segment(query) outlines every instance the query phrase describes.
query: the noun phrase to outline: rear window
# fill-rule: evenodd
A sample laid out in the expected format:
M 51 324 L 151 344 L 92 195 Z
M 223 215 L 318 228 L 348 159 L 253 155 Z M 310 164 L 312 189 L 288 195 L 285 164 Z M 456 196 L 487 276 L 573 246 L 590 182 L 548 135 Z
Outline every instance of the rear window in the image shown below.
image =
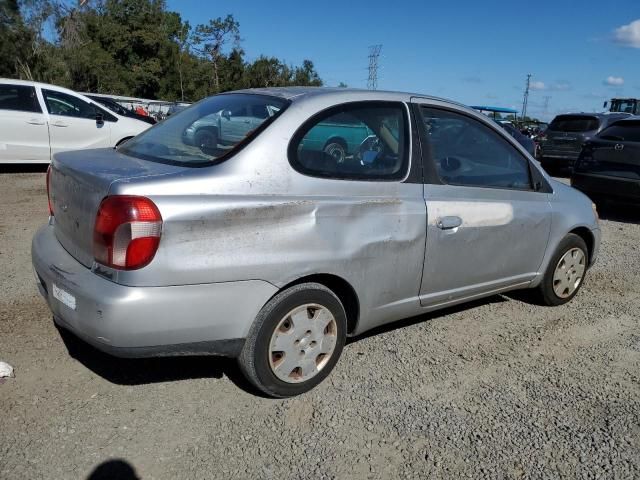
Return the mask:
M 548 128 L 552 131 L 573 132 L 583 132 L 597 130 L 600 124 L 597 117 L 589 116 L 571 116 L 565 115 L 556 117 L 551 123 Z
M 616 123 L 603 130 L 599 137 L 606 140 L 640 142 L 640 121 L 623 121 L 625 122 Z
M 220 161 L 251 141 L 256 135 L 285 110 L 289 102 L 283 99 L 264 95 L 248 94 L 222 94 L 205 99 L 165 120 L 130 140 L 119 149 L 123 154 L 148 160 L 187 166 L 204 166 Z

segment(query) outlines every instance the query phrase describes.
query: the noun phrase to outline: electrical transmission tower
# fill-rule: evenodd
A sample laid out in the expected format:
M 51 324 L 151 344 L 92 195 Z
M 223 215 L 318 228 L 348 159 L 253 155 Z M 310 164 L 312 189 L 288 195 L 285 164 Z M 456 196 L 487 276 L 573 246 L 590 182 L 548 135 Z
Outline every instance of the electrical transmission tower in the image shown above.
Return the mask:
M 374 45 L 369 47 L 369 68 L 369 75 L 367 83 L 367 88 L 371 90 L 377 90 L 377 80 L 378 64 L 378 60 L 382 46 L 381 44 L 378 45 Z
M 530 88 L 530 80 L 532 76 L 532 74 L 528 74 L 527 76 L 525 92 L 524 93 L 523 104 L 522 109 L 522 113 L 521 115 L 523 119 L 526 117 L 527 112 L 528 100 Z

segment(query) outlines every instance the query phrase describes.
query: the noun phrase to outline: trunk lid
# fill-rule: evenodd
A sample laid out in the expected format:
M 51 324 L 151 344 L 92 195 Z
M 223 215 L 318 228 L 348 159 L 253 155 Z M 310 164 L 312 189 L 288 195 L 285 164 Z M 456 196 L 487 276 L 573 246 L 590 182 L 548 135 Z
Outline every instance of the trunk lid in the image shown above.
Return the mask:
M 563 153 L 578 155 L 586 138 L 591 137 L 596 134 L 600 126 L 600 121 L 597 117 L 588 115 L 560 115 L 553 120 L 546 131 L 546 139 L 543 145 L 546 151 L 560 154 Z
M 99 206 L 103 198 L 108 195 L 111 184 L 115 181 L 127 178 L 154 176 L 176 173 L 186 168 L 182 167 L 147 161 L 122 155 L 113 149 L 101 149 L 99 150 L 67 152 L 55 155 L 51 165 L 50 182 L 50 196 L 54 213 L 54 231 L 59 242 L 74 258 L 87 267 L 91 267 L 94 261 L 93 250 L 93 232 L 95 220 Z

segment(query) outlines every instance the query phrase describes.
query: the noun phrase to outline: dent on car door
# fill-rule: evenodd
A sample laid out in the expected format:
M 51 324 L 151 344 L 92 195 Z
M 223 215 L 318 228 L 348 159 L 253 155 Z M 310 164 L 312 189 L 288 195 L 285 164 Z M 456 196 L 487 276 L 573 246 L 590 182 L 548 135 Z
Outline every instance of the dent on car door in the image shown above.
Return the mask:
M 70 94 L 53 90 L 41 89 L 49 115 L 49 124 L 51 147 L 52 153 L 70 150 L 106 147 L 112 146 L 109 121 L 105 121 L 105 112 L 100 110 L 103 116 L 103 121 L 98 121 L 96 117 L 98 111 L 96 106 Z
M 27 85 L 0 84 L 0 162 L 48 162 L 50 157 L 49 134 L 45 116 L 36 94 L 35 87 Z
M 424 236 L 426 220 L 422 181 L 412 182 L 404 181 L 410 164 L 410 132 L 406 105 L 393 102 L 358 102 L 332 108 L 313 118 L 301 128 L 291 142 L 289 153 L 292 166 L 299 172 L 316 179 L 308 181 L 323 195 L 309 199 L 307 218 L 313 218 L 312 224 L 305 227 L 294 225 L 289 228 L 292 237 L 287 247 L 299 252 L 302 247 L 306 253 L 299 260 L 300 264 L 288 263 L 291 271 L 312 268 L 338 275 L 347 280 L 358 292 L 361 317 L 359 331 L 399 318 L 415 314 L 419 307 L 418 294 L 424 254 Z M 378 141 L 344 156 L 337 156 L 322 148 L 335 134 L 335 128 L 327 128 L 346 116 L 353 128 L 364 130 L 367 125 Z M 395 125 L 398 135 L 392 143 L 380 135 L 387 124 Z
M 524 286 L 536 276 L 545 253 L 551 224 L 551 212 L 547 194 L 537 190 L 533 181 L 529 161 L 509 142 L 496 131 L 480 121 L 462 113 L 423 105 L 418 108 L 423 124 L 423 140 L 433 171 L 432 183 L 425 185 L 425 197 L 428 214 L 427 242 L 421 291 L 421 303 L 425 306 L 439 305 L 514 286 Z

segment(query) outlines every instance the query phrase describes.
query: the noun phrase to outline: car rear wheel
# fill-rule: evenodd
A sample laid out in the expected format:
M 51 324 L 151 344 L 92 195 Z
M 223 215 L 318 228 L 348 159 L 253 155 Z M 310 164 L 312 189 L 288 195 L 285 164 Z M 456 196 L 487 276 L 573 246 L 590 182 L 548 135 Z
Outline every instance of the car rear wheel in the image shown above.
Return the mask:
M 545 273 L 543 280 L 538 288 L 541 298 L 545 304 L 552 306 L 561 305 L 568 302 L 575 296 L 582 285 L 588 266 L 588 250 L 584 241 L 580 236 L 573 234 L 568 234 L 560 243 Z
M 312 389 L 328 376 L 340 357 L 346 338 L 346 314 L 343 306 L 339 299 L 332 291 L 320 284 L 314 283 L 305 283 L 291 287 L 273 297 L 260 311 L 249 334 L 238 360 L 241 369 L 247 379 L 257 388 L 269 396 L 281 398 L 302 394 Z
M 336 159 L 337 163 L 342 163 L 345 161 L 347 154 L 346 148 L 341 142 L 337 141 L 332 141 L 326 145 L 323 150 L 325 153 L 331 156 Z

